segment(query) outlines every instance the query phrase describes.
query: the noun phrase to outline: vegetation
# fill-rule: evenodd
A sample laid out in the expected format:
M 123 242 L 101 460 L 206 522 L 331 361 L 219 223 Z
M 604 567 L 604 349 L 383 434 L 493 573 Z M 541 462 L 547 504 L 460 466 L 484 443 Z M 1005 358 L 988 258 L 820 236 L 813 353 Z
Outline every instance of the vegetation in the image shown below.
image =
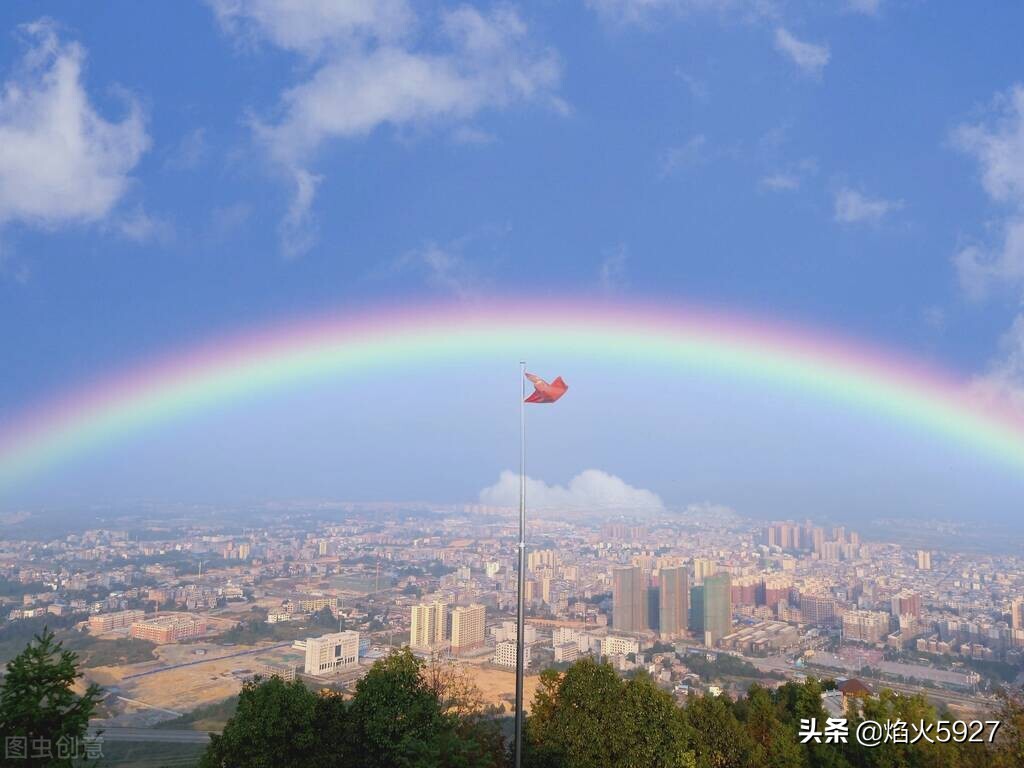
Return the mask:
M 234 695 L 222 701 L 202 706 L 173 719 L 160 722 L 155 727 L 159 729 L 169 729 L 174 730 L 198 728 L 200 724 L 212 724 L 217 723 L 226 724 L 237 712 L 239 700 L 239 695 Z
M 758 679 L 773 677 L 773 675 L 763 672 L 744 659 L 728 654 L 720 653 L 712 661 L 702 654 L 687 654 L 683 660 L 686 666 L 704 681 L 708 681 L 727 676 Z
M 63 648 L 49 629 L 44 629 L 21 653 L 8 663 L 0 692 L 0 732 L 5 738 L 4 765 L 35 766 L 71 766 L 73 752 L 87 734 L 88 722 L 102 696 L 100 687 L 91 683 L 81 696 L 74 692 L 75 681 L 82 675 L 78 670 L 76 653 Z M 24 757 L 12 756 L 8 750 L 14 740 L 26 746 Z M 37 751 L 33 745 L 42 744 L 46 749 Z
M 334 695 L 318 696 L 297 680 L 286 684 L 279 677 L 247 683 L 239 697 L 238 708 L 221 735 L 213 735 L 200 764 L 201 768 L 291 768 L 345 765 L 356 765 L 366 768 L 392 768 L 463 767 L 496 768 L 504 763 L 503 742 L 496 725 L 485 715 L 473 690 L 454 670 L 434 674 L 406 648 L 376 662 L 367 675 L 358 682 L 351 702 Z
M 59 632 L 66 629 L 85 618 L 85 614 L 73 614 L 59 617 L 52 615 L 23 619 L 0 624 L 0 662 L 4 662 L 12 659 L 20 653 L 33 639 L 47 628 L 58 630 L 59 639 L 66 639 L 71 633 Z
M 861 720 L 935 724 L 942 715 L 921 695 L 905 696 L 888 690 L 861 699 L 848 715 L 849 736 L 844 744 L 801 740 L 801 721 L 813 719 L 821 729 L 827 720 L 821 694 L 835 685 L 830 681 L 787 682 L 772 691 L 755 683 L 737 703 L 724 696 L 690 696 L 681 707 L 644 672 L 624 681 L 610 665 L 586 657 L 563 671 L 543 671 L 526 724 L 524 757 L 527 768 L 1018 768 L 1024 764 L 1024 698 L 1003 692 L 1000 710 L 987 718 L 1002 721 L 995 744 L 955 744 L 922 739 L 912 744 L 886 741 L 872 748 L 859 745 L 854 735 Z M 247 683 L 238 698 L 200 709 L 167 725 L 173 727 L 228 719 L 221 735 L 213 735 L 199 762 L 200 768 L 324 768 L 347 765 L 368 768 L 503 768 L 510 757 L 494 711 L 483 706 L 481 694 L 461 670 L 449 663 L 419 661 L 406 647 L 375 663 L 357 684 L 352 699 L 312 691 L 299 681 L 287 683 L 276 677 Z M 0 689 L 0 734 L 28 740 L 82 739 L 102 693 L 95 684 L 76 694 L 79 658 L 45 629 L 9 664 Z M 72 761 L 51 757 L 35 759 L 29 757 L 0 760 L 1 766 L 70 766 Z M 167 757 L 168 763 L 188 759 L 184 752 Z

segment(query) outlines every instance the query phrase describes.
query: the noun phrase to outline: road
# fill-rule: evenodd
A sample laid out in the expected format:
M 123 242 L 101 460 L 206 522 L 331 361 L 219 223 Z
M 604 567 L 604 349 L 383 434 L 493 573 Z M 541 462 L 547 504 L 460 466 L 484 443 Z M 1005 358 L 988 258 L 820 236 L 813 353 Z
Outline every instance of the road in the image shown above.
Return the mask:
M 225 659 L 261 653 L 292 646 L 292 641 L 283 643 L 265 646 L 253 649 L 234 652 L 212 657 L 206 657 L 196 660 L 157 668 L 124 676 L 122 680 L 135 679 L 171 670 L 194 666 Z
M 94 722 L 89 729 L 90 737 L 99 734 L 103 741 L 116 742 L 150 742 L 192 744 L 206 745 L 209 741 L 208 733 L 201 731 L 182 729 L 178 730 L 107 726 Z

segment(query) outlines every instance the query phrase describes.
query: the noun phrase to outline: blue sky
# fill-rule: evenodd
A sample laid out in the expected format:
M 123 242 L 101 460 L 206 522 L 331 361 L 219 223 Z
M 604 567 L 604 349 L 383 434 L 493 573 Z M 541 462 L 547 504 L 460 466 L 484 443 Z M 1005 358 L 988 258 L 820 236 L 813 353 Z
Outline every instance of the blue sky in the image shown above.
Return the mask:
M 52 393 L 203 338 L 314 311 L 429 297 L 477 303 L 494 294 L 600 296 L 711 304 L 857 337 L 949 368 L 992 396 L 1018 400 L 1024 366 L 1024 69 L 1019 52 L 1024 7 L 888 0 L 823 3 L 722 0 L 597 0 L 518 4 L 215 0 L 205 3 L 4 3 L 0 11 L 0 273 L 0 420 Z M 1013 473 L 845 413 L 795 401 L 764 417 L 764 393 L 664 380 L 650 414 L 606 418 L 597 399 L 559 416 L 569 452 L 546 457 L 541 479 L 563 484 L 588 466 L 609 471 L 676 504 L 705 500 L 733 504 L 745 512 L 855 513 L 863 507 L 968 515 L 1013 508 L 1022 486 Z M 444 373 L 418 370 L 398 385 L 389 407 L 345 410 L 349 384 L 328 383 L 179 423 L 60 469 L 20 491 L 17 504 L 88 504 L 140 498 L 228 500 L 308 496 L 470 499 L 515 460 L 479 423 L 501 417 L 482 399 L 431 410 L 424 395 Z M 624 374 L 579 360 L 575 373 L 602 382 L 593 392 L 612 393 Z M 707 417 L 678 403 L 691 395 L 722 404 Z M 439 433 L 459 436 L 460 461 L 437 450 Z M 669 410 L 680 420 L 648 444 Z M 843 434 L 842 449 L 821 450 L 834 434 Z

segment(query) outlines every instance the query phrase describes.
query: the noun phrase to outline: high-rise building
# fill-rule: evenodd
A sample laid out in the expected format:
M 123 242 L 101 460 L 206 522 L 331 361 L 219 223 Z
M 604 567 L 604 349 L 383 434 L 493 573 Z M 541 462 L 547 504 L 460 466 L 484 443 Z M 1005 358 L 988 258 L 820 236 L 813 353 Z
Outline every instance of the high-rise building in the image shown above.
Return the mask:
M 660 599 L 659 614 L 659 631 L 662 637 L 673 639 L 681 636 L 686 632 L 688 624 L 689 596 L 689 587 L 687 569 L 683 566 L 672 568 L 662 568 L 659 572 Z
M 359 633 L 354 631 L 342 631 L 300 641 L 293 646 L 305 651 L 304 673 L 314 675 L 330 674 L 342 670 L 358 667 L 359 643 Z
M 694 572 L 694 585 L 698 586 L 703 584 L 705 577 L 712 575 L 717 572 L 717 566 L 715 562 L 708 559 L 696 558 L 693 560 Z
M 916 554 L 917 558 L 917 566 L 918 570 L 931 570 L 931 552 L 927 550 L 918 550 Z
M 834 599 L 829 597 L 811 594 L 800 594 L 800 610 L 803 621 L 808 624 L 827 625 L 834 623 L 836 614 L 836 603 Z
M 890 615 L 883 612 L 860 610 L 852 610 L 843 614 L 842 623 L 842 640 L 847 641 L 853 641 L 871 643 L 878 643 L 883 641 L 890 632 Z
M 705 644 L 711 647 L 720 639 L 731 632 L 731 586 L 729 573 L 723 573 L 705 577 L 703 584 L 690 589 L 690 630 L 701 636 Z
M 1017 598 L 1011 601 L 1011 629 L 1016 630 L 1020 630 L 1024 629 L 1024 598 Z
M 435 601 L 431 603 L 423 603 L 413 606 L 410 637 L 410 647 L 417 649 L 428 650 L 442 645 L 446 637 L 447 607 L 443 601 Z
M 646 590 L 645 594 L 646 598 L 646 618 L 645 625 L 647 629 L 660 630 L 660 594 L 661 590 L 660 586 L 649 586 Z
M 640 632 L 647 628 L 647 605 L 643 572 L 637 565 L 613 568 L 613 628 L 624 632 Z
M 892 597 L 891 602 L 891 614 L 896 617 L 908 615 L 916 617 L 920 617 L 921 613 L 921 596 L 917 593 L 905 590 Z
M 483 645 L 485 634 L 485 606 L 481 604 L 473 604 L 467 607 L 460 606 L 453 609 L 451 616 L 451 650 L 456 653 Z
M 731 581 L 729 573 L 720 573 L 713 575 L 705 576 L 703 587 L 703 623 L 704 643 L 709 647 L 713 646 L 723 637 L 731 633 L 732 629 Z

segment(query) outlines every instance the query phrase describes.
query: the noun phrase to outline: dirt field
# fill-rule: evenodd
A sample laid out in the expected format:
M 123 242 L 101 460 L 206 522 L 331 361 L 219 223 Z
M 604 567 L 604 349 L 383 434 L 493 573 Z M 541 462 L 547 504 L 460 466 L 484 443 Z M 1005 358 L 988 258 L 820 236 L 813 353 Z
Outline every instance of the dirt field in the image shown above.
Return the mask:
M 153 707 L 183 713 L 202 705 L 220 701 L 239 692 L 244 677 L 254 669 L 261 658 L 275 656 L 275 651 L 218 659 L 225 654 L 255 649 L 259 646 L 235 646 L 226 648 L 203 643 L 159 646 L 155 652 L 161 661 L 141 664 L 111 667 L 99 667 L 88 670 L 88 677 L 105 686 L 118 686 L 122 697 L 133 700 L 138 703 L 125 702 L 127 709 Z M 190 662 L 201 663 L 164 670 L 140 677 L 129 676 L 167 665 L 186 664 Z M 196 650 L 205 650 L 205 655 L 196 654 Z
M 485 702 L 496 705 L 504 704 L 506 712 L 511 712 L 514 700 L 515 684 L 515 676 L 513 672 L 468 664 L 463 664 L 465 668 L 482 692 Z M 530 675 L 525 678 L 524 703 L 525 712 L 529 712 L 534 693 L 537 687 L 539 679 L 538 675 Z

